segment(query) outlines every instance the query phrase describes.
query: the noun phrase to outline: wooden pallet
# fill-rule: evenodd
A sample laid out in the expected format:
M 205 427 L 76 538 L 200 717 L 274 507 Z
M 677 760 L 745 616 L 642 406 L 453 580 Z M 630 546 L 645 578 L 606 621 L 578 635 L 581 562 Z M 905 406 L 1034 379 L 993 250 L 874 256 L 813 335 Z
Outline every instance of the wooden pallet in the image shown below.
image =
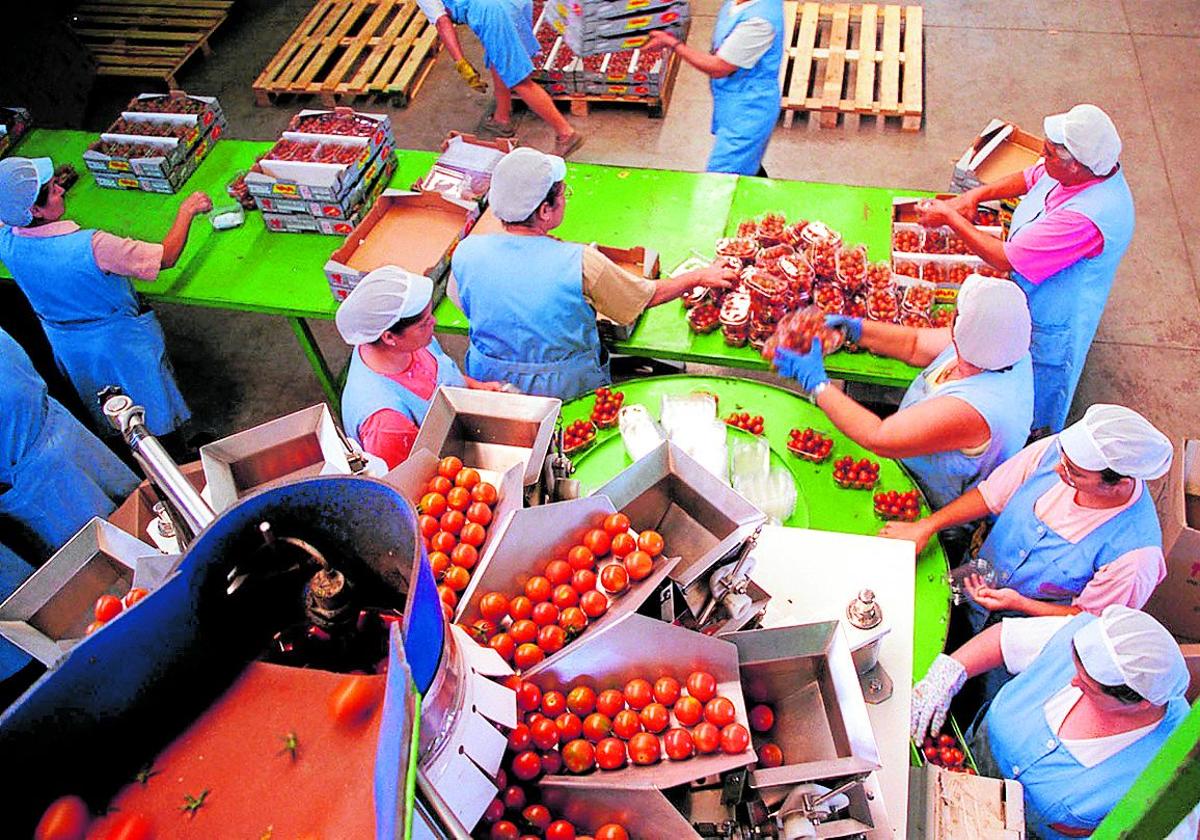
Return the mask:
M 406 105 L 416 93 L 431 68 L 439 46 L 437 32 L 412 0 L 319 0 L 252 85 L 257 105 L 266 106 L 283 94 L 316 95 L 327 107 L 368 96 L 390 98 L 396 106 Z
M 212 54 L 207 40 L 225 20 L 234 0 L 86 0 L 77 7 L 71 22 L 72 29 L 95 57 L 98 76 L 148 78 L 160 80 L 170 88 L 177 87 L 175 76 L 182 66 L 198 51 L 207 56 Z
M 674 54 L 669 52 L 667 68 L 660 86 L 659 97 L 622 96 L 593 94 L 564 94 L 552 95 L 553 101 L 569 103 L 571 116 L 587 117 L 593 104 L 611 104 L 647 106 L 650 118 L 660 119 L 664 117 L 670 101 L 679 67 L 679 58 Z
M 821 127 L 836 127 L 842 114 L 900 118 L 903 131 L 919 131 L 923 112 L 923 8 L 918 6 L 805 2 L 785 0 L 785 58 L 781 71 L 782 103 L 785 127 L 790 127 L 797 111 L 819 113 Z

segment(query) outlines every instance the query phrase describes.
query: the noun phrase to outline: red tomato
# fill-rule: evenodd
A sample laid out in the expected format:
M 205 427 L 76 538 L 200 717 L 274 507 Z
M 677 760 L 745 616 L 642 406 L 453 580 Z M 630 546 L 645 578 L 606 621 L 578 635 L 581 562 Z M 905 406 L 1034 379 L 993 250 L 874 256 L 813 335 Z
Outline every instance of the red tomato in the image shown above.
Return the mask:
M 602 568 L 599 576 L 600 582 L 604 589 L 613 594 L 620 593 L 628 587 L 629 581 L 629 574 L 621 563 L 610 563 Z
M 516 691 L 518 708 L 523 711 L 533 711 L 539 708 L 542 700 L 542 693 L 539 687 L 535 684 L 524 679 Z
M 539 576 L 534 576 L 527 581 L 524 588 L 525 594 L 534 604 L 544 602 L 549 600 L 551 593 L 551 584 L 545 577 Z
M 581 545 L 575 545 L 569 551 L 567 557 L 567 561 L 573 569 L 578 570 L 585 569 L 589 570 L 594 568 L 595 560 L 593 553 L 585 546 Z
M 566 696 L 563 692 L 555 690 L 543 691 L 541 708 L 542 712 L 549 717 L 555 718 L 567 711 Z
M 566 700 L 566 706 L 572 712 L 582 717 L 592 714 L 596 710 L 597 698 L 593 689 L 586 686 L 577 686 L 568 693 Z
M 104 824 L 94 840 L 152 840 L 155 833 L 152 821 L 142 813 L 116 813 L 104 818 Z
M 940 752 L 937 746 L 931 744 L 923 747 L 923 754 L 928 762 L 936 764 L 940 763 Z
M 579 607 L 589 619 L 595 619 L 600 617 L 607 611 L 608 605 L 608 600 L 606 596 L 597 590 L 593 589 L 583 593 L 580 597 Z
M 584 535 L 583 543 L 592 553 L 595 557 L 601 557 L 608 554 L 611 544 L 611 537 L 605 530 L 597 528 L 589 531 Z
M 576 636 L 585 629 L 588 623 L 588 619 L 581 609 L 577 607 L 568 607 L 561 612 L 558 623 L 567 633 L 570 638 Z
M 443 584 L 453 592 L 457 593 L 463 591 L 469 583 L 470 575 L 468 569 L 456 562 L 455 555 L 459 555 L 460 560 L 470 559 L 459 554 L 459 549 L 465 546 L 457 546 L 451 556 L 451 566 L 447 569 L 443 578 Z
M 595 750 L 591 743 L 583 739 L 575 739 L 563 746 L 561 751 L 563 762 L 569 772 L 576 773 L 583 773 L 591 770 L 595 762 Z
M 486 530 L 482 525 L 475 522 L 466 522 L 462 528 L 460 535 L 460 543 L 477 548 L 479 548 L 486 541 Z
M 519 836 L 519 829 L 515 824 L 507 820 L 501 820 L 492 825 L 489 836 L 490 840 L 518 840 Z
M 691 735 L 687 730 L 680 728 L 672 728 L 664 737 L 664 747 L 668 758 L 675 761 L 685 760 L 691 757 L 695 751 L 695 746 Z
M 509 733 L 507 741 L 508 749 L 515 753 L 519 753 L 529 749 L 532 741 L 530 728 L 527 724 L 519 723 Z
M 673 713 L 676 720 L 681 726 L 693 726 L 701 721 L 703 714 L 703 703 L 691 696 L 681 696 L 673 706 Z
M 104 594 L 97 599 L 94 606 L 94 615 L 96 620 L 102 622 L 106 622 L 111 620 L 121 613 L 124 607 L 120 599 L 113 595 L 109 594 Z
M 637 541 L 638 549 L 647 553 L 653 558 L 657 556 L 663 551 L 664 543 L 662 536 L 657 532 L 652 530 L 644 530 L 639 535 Z
M 87 806 L 79 796 L 64 796 L 51 803 L 44 812 L 34 832 L 34 840 L 83 840 L 91 819 Z
M 532 620 L 540 627 L 556 624 L 560 615 L 559 609 L 552 603 L 548 601 L 543 601 L 534 606 L 531 616 Z
M 444 531 L 440 531 L 430 538 L 430 547 L 432 551 L 441 552 L 448 554 L 456 547 L 458 541 L 454 535 Z
M 341 680 L 330 695 L 328 701 L 329 712 L 337 725 L 345 727 L 353 727 L 363 723 L 370 718 L 383 697 L 383 681 L 359 675 L 351 675 Z
M 626 702 L 632 710 L 641 710 L 652 701 L 652 685 L 645 679 L 637 678 L 628 682 L 625 686 L 623 692 Z
M 539 749 L 544 751 L 549 750 L 557 746 L 559 742 L 559 731 L 554 721 L 543 716 L 529 727 L 532 743 Z
M 715 752 L 720 746 L 720 730 L 711 723 L 705 721 L 698 724 L 692 729 L 691 733 L 698 753 L 707 754 Z
M 471 503 L 469 490 L 461 487 L 455 487 L 446 494 L 446 501 L 449 508 L 463 513 Z
M 709 673 L 700 671 L 690 673 L 686 681 L 686 685 L 689 695 L 697 699 L 702 703 L 706 703 L 716 695 L 717 685 L 716 678 Z
M 544 576 L 555 586 L 567 584 L 571 581 L 573 571 L 570 565 L 564 560 L 559 559 L 550 561 L 546 566 L 544 572 Z
M 769 743 L 762 746 L 758 751 L 759 761 L 759 765 L 764 768 L 771 768 L 783 765 L 783 754 L 781 749 L 777 744 Z
M 673 706 L 680 696 L 681 692 L 681 687 L 678 681 L 671 677 L 668 676 L 659 678 L 654 684 L 653 689 L 654 700 L 668 707 Z
M 618 769 L 626 764 L 627 756 L 625 743 L 617 737 L 605 737 L 597 743 L 595 749 L 597 765 L 603 770 L 611 770 Z
M 572 586 L 578 593 L 582 595 L 589 591 L 594 590 L 596 586 L 597 578 L 596 573 L 589 569 L 582 569 L 574 572 L 570 581 Z
M 440 529 L 448 533 L 458 535 L 461 531 L 463 526 L 466 522 L 465 516 L 460 511 L 454 510 L 447 510 L 440 518 L 439 523 Z
M 613 715 L 613 730 L 616 735 L 624 740 L 628 740 L 642 730 L 642 723 L 640 717 L 637 712 L 629 709 L 624 709 Z
M 629 840 L 629 835 L 623 827 L 615 823 L 608 823 L 599 827 L 594 834 L 593 840 Z
M 450 565 L 450 559 L 447 553 L 438 551 L 434 551 L 429 554 L 430 567 L 436 578 L 440 580 Z
M 512 598 L 509 603 L 508 614 L 515 621 L 519 621 L 525 619 L 529 619 L 532 613 L 533 605 L 533 601 L 525 595 L 519 595 Z
M 936 740 L 937 747 L 953 747 L 957 744 L 954 736 L 948 733 L 939 733 Z
M 439 597 L 443 604 L 450 612 L 447 612 L 447 618 L 451 618 L 453 609 L 457 604 L 457 595 L 455 591 L 449 587 L 444 585 L 437 588 Z
M 448 456 L 440 459 L 437 469 L 438 475 L 453 480 L 461 470 L 463 466 L 462 460 L 454 456 Z
M 610 717 L 614 716 L 623 709 L 625 704 L 624 697 L 621 692 L 615 689 L 606 689 L 599 694 L 596 698 L 595 705 L 595 710 Z
M 638 713 L 642 723 L 646 730 L 652 733 L 659 733 L 666 729 L 669 723 L 670 715 L 666 707 L 660 703 L 649 703 Z
M 97 621 L 93 621 L 86 626 L 85 635 L 90 635 L 104 626 L 105 622 Z
M 423 514 L 431 516 L 435 518 L 441 517 L 447 510 L 447 504 L 446 497 L 440 493 L 428 493 L 420 499 L 418 506 L 418 510 Z
M 619 559 L 624 557 L 636 550 L 636 541 L 633 536 L 627 533 L 619 533 L 612 536 L 610 549 L 614 557 Z
M 612 722 L 608 717 L 602 714 L 594 713 L 587 715 L 583 722 L 583 736 L 592 743 L 596 743 L 609 736 L 612 729 Z
M 550 823 L 552 818 L 549 810 L 546 806 L 539 804 L 534 804 L 526 807 L 522 812 L 522 816 L 526 822 L 533 826 L 536 830 L 543 831 Z
M 606 517 L 603 523 L 603 529 L 611 536 L 627 532 L 631 524 L 628 516 L 622 513 L 618 512 Z
M 505 809 L 502 801 L 497 797 L 490 802 L 484 812 L 483 819 L 489 823 L 496 823 L 503 817 Z
M 537 646 L 548 655 L 558 652 L 565 646 L 567 640 L 565 630 L 556 624 L 551 624 L 541 628 L 538 632 L 537 641 Z
M 653 561 L 650 555 L 643 551 L 638 550 L 630 553 L 624 559 L 625 568 L 630 578 L 634 581 L 639 581 L 644 579 L 652 573 L 653 567 Z
M 483 618 L 493 621 L 499 621 L 508 613 L 509 602 L 506 596 L 498 592 L 490 592 L 482 596 L 479 603 L 479 612 Z
M 535 778 L 540 774 L 542 768 L 540 756 L 532 750 L 526 750 L 515 756 L 510 766 L 514 777 L 524 781 L 529 781 Z
M 464 570 L 470 570 L 478 563 L 478 552 L 476 548 L 465 541 L 454 547 L 450 554 L 451 564 Z M 469 583 L 469 575 L 467 580 Z M 465 584 L 461 588 L 465 588 Z
M 458 472 L 454 479 L 455 486 L 471 490 L 480 483 L 481 479 L 478 471 L 472 468 L 464 468 Z
M 523 619 L 511 623 L 508 630 L 509 634 L 517 645 L 530 643 L 536 640 L 539 628 L 537 624 L 529 619 Z
M 720 730 L 720 743 L 722 751 L 728 754 L 738 754 L 745 751 L 749 745 L 750 741 L 749 731 L 739 723 L 731 723 Z
M 516 643 L 508 633 L 498 633 L 487 641 L 487 645 L 494 650 L 507 662 L 511 662 L 516 648 Z
M 570 584 L 561 584 L 555 587 L 552 593 L 551 601 L 558 609 L 563 610 L 577 605 L 579 601 L 579 594 Z
M 432 537 L 440 528 L 439 520 L 434 516 L 426 514 L 421 514 L 418 519 L 419 531 L 423 537 Z
M 569 822 L 565 820 L 557 820 L 548 825 L 545 831 L 545 840 L 576 840 L 576 832 L 574 826 Z
M 466 517 L 470 522 L 485 526 L 491 523 L 493 515 L 491 509 L 488 505 L 481 502 L 473 502 L 468 508 L 466 512 Z
M 498 492 L 494 485 L 482 481 L 471 489 L 471 497 L 474 502 L 485 504 L 489 506 L 494 506 L 498 500 Z
M 460 623 L 460 626 L 476 641 L 481 644 L 486 644 L 492 637 L 496 635 L 497 629 L 495 622 L 484 619 L 480 619 L 468 625 Z
M 545 654 L 536 644 L 526 643 L 518 646 L 513 657 L 513 665 L 519 670 L 526 670 L 541 662 L 544 658 Z
M 563 767 L 562 755 L 559 751 L 555 750 L 549 752 L 543 753 L 541 757 L 541 770 L 544 775 L 552 775 L 560 773 Z
M 559 731 L 560 742 L 565 743 L 582 737 L 582 720 L 576 715 L 569 712 L 565 712 L 555 717 L 555 724 Z
M 503 791 L 502 799 L 506 807 L 511 810 L 519 810 L 525 806 L 526 802 L 526 794 L 522 787 L 514 785 L 507 788 Z
M 736 717 L 736 711 L 732 701 L 724 697 L 716 697 L 708 702 L 705 706 L 704 713 L 705 719 L 719 727 L 723 727 L 733 723 Z
M 437 493 L 443 495 L 453 488 L 453 483 L 451 480 L 439 475 L 436 475 L 428 481 L 426 488 L 426 492 L 433 493 Z
M 774 726 L 775 720 L 775 715 L 773 710 L 770 706 L 763 704 L 759 704 L 750 709 L 749 716 L 750 727 L 757 732 L 767 732 Z
M 661 747 L 658 737 L 649 733 L 641 732 L 634 735 L 628 743 L 628 750 L 631 761 L 637 765 L 649 765 L 657 763 L 661 758 Z

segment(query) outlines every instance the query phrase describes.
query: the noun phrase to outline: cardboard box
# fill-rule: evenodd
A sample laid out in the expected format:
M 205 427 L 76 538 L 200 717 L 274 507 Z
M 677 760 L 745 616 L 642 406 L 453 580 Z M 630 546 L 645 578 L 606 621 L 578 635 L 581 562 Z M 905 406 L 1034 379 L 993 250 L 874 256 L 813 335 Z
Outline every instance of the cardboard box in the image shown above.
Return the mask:
M 305 109 L 297 113 L 289 123 L 288 131 L 315 137 L 331 138 L 335 139 L 350 136 L 366 137 L 373 154 L 385 144 L 395 146 L 395 139 L 390 119 L 387 114 L 358 112 L 346 106 L 338 106 L 331 110 Z M 321 127 L 313 122 L 319 123 L 323 118 L 349 118 L 360 122 L 373 124 L 374 128 L 369 134 L 346 135 L 330 131 L 323 132 L 316 129 Z
M 165 177 L 149 175 L 139 175 L 129 171 L 100 171 L 92 170 L 92 174 L 97 185 L 104 188 L 136 190 L 165 194 L 175 194 L 191 176 L 211 150 L 214 141 L 209 137 L 205 137 L 185 156 L 180 164 L 166 172 Z
M 264 156 L 244 178 L 251 195 L 337 202 L 349 195 L 377 155 L 381 156 L 393 149 L 389 142 L 374 150 L 368 138 L 339 136 L 333 139 L 316 135 L 284 131 L 280 139 L 303 143 L 316 143 L 342 147 L 358 147 L 358 156 L 351 163 L 331 163 L 311 161 L 278 160 Z
M 1031 166 L 1041 158 L 1044 139 L 1024 130 L 1014 124 L 998 119 L 993 119 L 974 140 L 956 163 L 950 188 L 952 192 L 962 192 L 984 184 L 992 183 L 1006 176 Z
M 1167 576 L 1154 592 L 1145 608 L 1177 637 L 1191 641 L 1200 641 L 1200 439 L 1187 439 L 1176 453 L 1169 482 L 1169 515 L 1172 521 L 1166 529 L 1168 537 L 1173 526 L 1179 527 L 1179 532 L 1166 551 Z
M 300 214 L 326 220 L 340 220 L 350 222 L 343 230 L 333 231 L 343 235 L 347 234 L 369 206 L 388 185 L 397 165 L 397 160 L 391 145 L 382 148 L 379 155 L 369 164 L 351 190 L 342 199 L 321 201 L 275 195 L 251 195 L 258 209 L 270 214 Z M 317 229 L 311 225 L 306 229 Z M 286 229 L 269 227 L 275 230 Z
M 451 131 L 441 145 L 442 153 L 426 175 L 415 187 L 421 191 L 439 193 L 452 200 L 478 201 L 486 197 L 490 184 L 492 172 L 502 157 L 517 147 L 518 141 L 514 138 L 483 139 L 470 134 L 455 131 Z
M 148 138 L 168 139 L 155 131 L 165 128 L 172 131 L 172 135 L 187 150 L 191 149 L 203 138 L 210 135 L 213 140 L 219 139 L 226 125 L 223 113 L 219 111 L 213 113 L 206 123 L 200 114 L 123 111 L 117 120 L 101 135 L 101 139 L 119 142 L 140 142 Z
M 154 542 L 153 537 L 149 532 L 156 522 L 153 506 L 161 500 L 157 489 L 147 480 L 143 480 L 108 518 L 108 522 L 133 537 L 148 542 Z M 180 467 L 180 471 L 198 492 L 202 492 L 206 485 L 202 463 L 198 460 Z
M 598 250 L 621 267 L 638 276 L 655 279 L 660 275 L 660 259 L 657 251 L 639 246 L 628 249 L 597 245 Z M 609 341 L 621 341 L 628 340 L 640 320 L 640 315 L 632 324 L 624 325 L 618 324 L 602 316 L 597 316 L 597 326 L 602 339 Z
M 1185 660 L 1188 669 L 1190 681 L 1186 697 L 1190 704 L 1195 704 L 1200 694 L 1200 643 L 1181 644 L 1180 648 Z
M 226 119 L 217 97 L 194 95 L 190 95 L 181 90 L 171 90 L 167 94 L 151 93 L 139 94 L 129 101 L 124 111 L 151 114 L 167 114 L 182 113 L 195 114 L 206 130 L 217 122 L 225 125 Z
M 908 836 L 912 840 L 1020 840 L 1025 837 L 1025 826 L 1022 785 L 1014 780 L 1003 780 L 950 772 L 932 765 L 910 768 L 909 799 L 910 818 Z
M 19 107 L 0 107 L 0 158 L 9 154 L 20 141 L 32 126 L 32 119 L 30 113 L 27 109 Z

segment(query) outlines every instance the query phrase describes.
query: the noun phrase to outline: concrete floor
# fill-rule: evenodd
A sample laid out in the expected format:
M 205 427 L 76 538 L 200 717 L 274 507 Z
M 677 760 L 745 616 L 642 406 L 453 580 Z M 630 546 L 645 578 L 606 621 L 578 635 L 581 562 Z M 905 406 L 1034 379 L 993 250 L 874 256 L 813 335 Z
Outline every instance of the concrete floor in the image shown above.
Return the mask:
M 1094 402 L 1121 402 L 1138 408 L 1171 436 L 1200 435 L 1200 406 L 1196 375 L 1200 368 L 1200 169 L 1192 156 L 1200 127 L 1200 95 L 1194 63 L 1200 52 L 1200 4 L 1193 0 L 1014 0 L 1001 4 L 979 0 L 925 0 L 925 126 L 918 134 L 864 120 L 862 126 L 823 130 L 800 120 L 791 129 L 777 128 L 764 163 L 773 177 L 944 190 L 960 151 L 992 116 L 1001 116 L 1038 131 L 1042 117 L 1088 100 L 1109 111 L 1124 137 L 1123 163 L 1139 210 L 1135 238 L 1122 266 L 1076 398 L 1075 413 Z M 287 325 L 281 319 L 173 306 L 158 306 L 183 388 L 195 409 L 199 426 L 224 434 L 317 402 L 323 398 Z M 300 105 L 255 108 L 250 84 L 312 4 L 309 0 L 245 0 L 213 40 L 214 56 L 193 62 L 179 79 L 185 90 L 218 96 L 229 117 L 229 138 L 273 139 Z M 603 108 L 573 122 L 589 136 L 575 160 L 607 164 L 701 170 L 709 149 L 710 96 L 700 74 L 683 67 L 666 119 L 652 121 L 641 108 Z M 464 88 L 444 53 L 408 109 L 389 109 L 401 147 L 434 148 L 449 129 L 473 129 L 490 100 Z M 100 130 L 137 84 L 95 91 L 87 127 Z M 692 45 L 707 45 L 719 0 L 693 0 Z M 525 144 L 548 149 L 551 134 L 534 117 L 519 117 L 519 135 Z M 341 362 L 347 354 L 330 323 L 314 326 L 331 359 Z M 460 29 L 473 58 L 480 52 L 472 36 Z M 820 215 L 797 207 L 796 215 Z

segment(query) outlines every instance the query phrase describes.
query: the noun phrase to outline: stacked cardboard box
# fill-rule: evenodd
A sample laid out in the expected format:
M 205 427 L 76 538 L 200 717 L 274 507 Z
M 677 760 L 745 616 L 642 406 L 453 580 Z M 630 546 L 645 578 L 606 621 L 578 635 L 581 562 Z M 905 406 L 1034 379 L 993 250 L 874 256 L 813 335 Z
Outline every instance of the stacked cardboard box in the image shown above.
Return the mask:
M 682 38 L 689 18 L 689 8 L 686 1 L 672 0 L 553 0 L 544 7 L 548 22 L 554 30 L 561 34 L 576 54 L 584 56 L 644 47 L 652 30 L 664 29 Z
M 360 221 L 389 182 L 396 166 L 395 142 L 388 115 L 356 112 L 346 107 L 330 110 L 305 110 L 296 115 L 275 145 L 244 178 L 245 187 L 261 211 L 268 230 L 279 232 L 312 232 L 345 236 Z
M 196 169 L 222 135 L 227 121 L 216 97 L 190 96 L 180 90 L 166 94 L 143 94 L 134 98 L 109 128 L 83 154 L 84 163 L 100 187 L 164 193 L 176 193 Z
M 935 288 L 935 300 L 939 303 L 953 303 L 957 298 L 958 289 L 967 276 L 973 273 L 999 275 L 983 259 L 971 253 L 949 228 L 927 229 L 918 223 L 917 198 L 895 198 L 893 202 L 892 241 L 892 261 L 894 273 L 932 283 Z M 999 207 L 997 202 L 985 202 L 980 205 L 976 229 L 1002 239 L 1005 230 L 998 223 Z M 951 195 L 940 195 L 939 198 L 948 199 Z

